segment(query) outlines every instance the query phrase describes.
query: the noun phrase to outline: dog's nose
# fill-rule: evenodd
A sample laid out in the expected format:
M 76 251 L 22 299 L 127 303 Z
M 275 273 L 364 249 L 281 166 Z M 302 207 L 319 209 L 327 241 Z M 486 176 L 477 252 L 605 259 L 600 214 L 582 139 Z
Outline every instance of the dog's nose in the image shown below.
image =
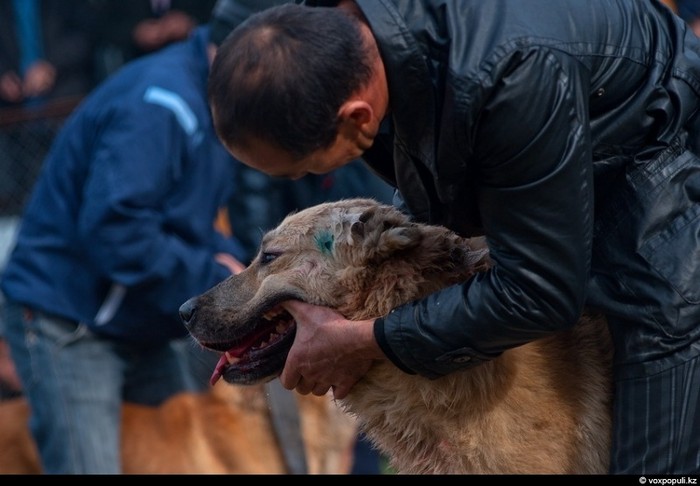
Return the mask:
M 192 297 L 179 307 L 179 315 L 185 326 L 189 328 L 191 321 L 195 314 L 196 308 L 196 297 Z

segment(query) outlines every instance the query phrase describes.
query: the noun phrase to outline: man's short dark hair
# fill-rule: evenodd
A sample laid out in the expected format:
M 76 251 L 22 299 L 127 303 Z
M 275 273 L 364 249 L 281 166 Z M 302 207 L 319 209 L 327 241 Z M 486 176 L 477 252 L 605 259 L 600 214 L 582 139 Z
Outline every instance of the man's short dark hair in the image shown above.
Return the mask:
M 252 137 L 267 142 L 297 158 L 303 157 L 318 149 L 329 147 L 335 139 L 338 129 L 337 113 L 340 107 L 351 95 L 368 82 L 371 74 L 370 60 L 357 21 L 340 9 L 323 7 L 313 8 L 292 3 L 268 9 L 252 16 L 237 28 L 222 44 L 218 50 L 210 73 L 208 93 L 218 135 L 227 146 L 246 146 Z
M 209 23 L 210 29 L 209 40 L 217 46 L 221 45 L 224 39 L 239 25 L 246 20 L 249 16 L 262 10 L 290 2 L 292 0 L 218 0 L 213 8 L 211 18 Z

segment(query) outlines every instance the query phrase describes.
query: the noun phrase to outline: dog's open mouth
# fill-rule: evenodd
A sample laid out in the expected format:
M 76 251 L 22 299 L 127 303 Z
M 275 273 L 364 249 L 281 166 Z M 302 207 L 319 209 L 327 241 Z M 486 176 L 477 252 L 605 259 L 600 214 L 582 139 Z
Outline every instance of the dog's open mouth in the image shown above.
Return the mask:
M 213 385 L 221 378 L 230 383 L 249 385 L 271 380 L 281 373 L 288 353 L 293 342 L 296 330 L 296 324 L 291 315 L 280 306 L 276 306 L 262 315 L 252 326 L 246 326 L 250 331 L 234 341 L 218 342 L 200 342 L 205 347 L 223 353 L 209 381 Z

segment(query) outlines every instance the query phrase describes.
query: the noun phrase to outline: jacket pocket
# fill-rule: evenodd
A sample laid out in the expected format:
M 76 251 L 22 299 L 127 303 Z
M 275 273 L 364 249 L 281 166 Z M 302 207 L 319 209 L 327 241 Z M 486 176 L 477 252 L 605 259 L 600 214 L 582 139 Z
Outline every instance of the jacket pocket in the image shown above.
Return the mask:
M 640 196 L 645 216 L 642 228 L 654 229 L 653 233 L 649 233 L 638 247 L 638 254 L 647 261 L 654 271 L 670 284 L 675 291 L 689 304 L 700 304 L 700 158 L 688 150 L 668 150 L 648 164 L 641 167 L 632 178 L 632 182 Z
M 670 283 L 683 299 L 692 304 L 700 304 L 700 203 L 696 203 L 681 214 L 671 220 L 666 227 L 643 243 L 639 250 L 640 255 L 645 258 L 655 271 Z

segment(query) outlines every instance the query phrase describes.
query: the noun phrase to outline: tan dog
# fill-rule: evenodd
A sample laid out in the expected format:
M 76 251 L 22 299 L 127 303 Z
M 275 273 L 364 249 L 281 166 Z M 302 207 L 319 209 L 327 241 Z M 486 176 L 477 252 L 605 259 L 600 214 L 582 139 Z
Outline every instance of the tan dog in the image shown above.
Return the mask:
M 510 350 L 492 361 L 436 380 L 406 374 L 387 362 L 378 362 L 342 402 L 349 412 L 358 417 L 360 425 L 397 471 L 408 473 L 607 473 L 610 438 L 611 374 L 611 346 L 605 320 L 584 317 L 574 329 Z M 247 269 L 184 304 L 180 311 L 193 337 L 206 347 L 225 353 L 215 371 L 228 382 L 252 385 L 272 380 L 279 375 L 294 337 L 295 323 L 277 304 L 291 298 L 334 308 L 350 320 L 360 320 L 386 315 L 393 307 L 471 277 L 488 266 L 487 255 L 445 228 L 415 224 L 393 208 L 363 198 L 319 205 L 288 216 L 279 226 L 264 236 L 260 253 Z
M 159 407 L 124 404 L 122 446 L 124 472 L 141 474 L 158 473 L 272 474 L 289 472 L 272 419 L 265 386 L 240 387 L 221 382 L 205 393 L 184 393 L 174 396 Z M 308 472 L 331 474 L 349 473 L 352 465 L 352 450 L 356 435 L 355 422 L 333 402 L 330 396 L 318 397 L 300 395 L 295 393 Z M 27 426 L 29 411 L 27 403 L 23 398 L 0 401 L 0 474 L 36 474 L 41 472 L 37 452 Z

